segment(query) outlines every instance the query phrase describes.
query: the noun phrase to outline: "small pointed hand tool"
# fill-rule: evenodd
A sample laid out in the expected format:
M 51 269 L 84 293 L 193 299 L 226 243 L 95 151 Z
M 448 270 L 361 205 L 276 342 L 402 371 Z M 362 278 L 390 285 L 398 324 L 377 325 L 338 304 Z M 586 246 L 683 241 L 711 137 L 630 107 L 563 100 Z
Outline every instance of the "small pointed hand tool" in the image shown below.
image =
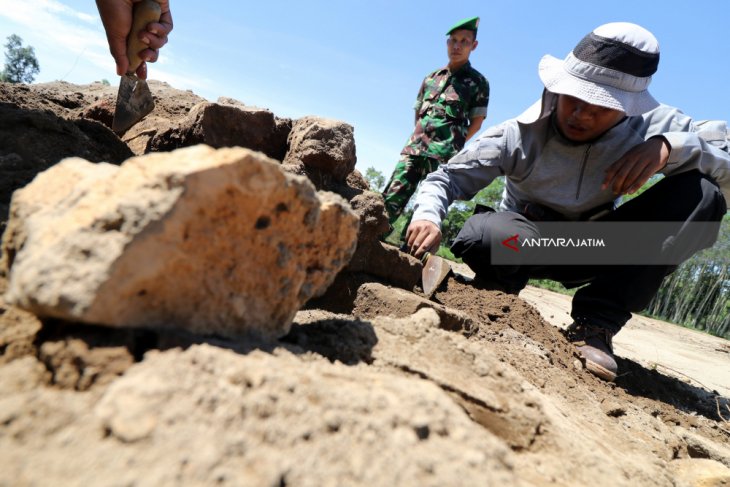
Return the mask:
M 421 259 L 423 264 L 422 277 L 422 285 L 424 294 L 426 298 L 430 298 L 438 287 L 443 281 L 452 271 L 450 266 L 446 260 L 427 251 Z
M 161 14 L 161 8 L 158 2 L 153 0 L 143 0 L 134 4 L 133 25 L 127 40 L 127 54 L 130 62 L 128 72 L 121 77 L 112 128 L 115 133 L 120 134 L 126 131 L 154 109 L 155 105 L 153 98 L 146 81 L 139 79 L 135 73 L 142 61 L 138 54 L 148 46 L 138 39 L 138 33 L 150 23 L 159 21 Z

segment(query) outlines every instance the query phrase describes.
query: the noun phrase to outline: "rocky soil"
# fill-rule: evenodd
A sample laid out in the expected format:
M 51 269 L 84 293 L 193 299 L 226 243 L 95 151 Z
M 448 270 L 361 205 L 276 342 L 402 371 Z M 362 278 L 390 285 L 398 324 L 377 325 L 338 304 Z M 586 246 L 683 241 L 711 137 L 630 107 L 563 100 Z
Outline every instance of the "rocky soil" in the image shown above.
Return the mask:
M 347 123 L 310 117 L 292 121 L 227 98 L 214 103 L 159 83 L 150 84 L 158 105 L 152 114 L 120 138 L 109 130 L 116 89 L 96 84 L 83 86 L 56 83 L 30 86 L 0 84 L 0 219 L 4 226 L 12 192 L 67 156 L 78 156 L 92 162 L 121 163 L 134 154 L 167 151 L 203 143 L 215 148 L 244 145 L 281 162 L 282 171 L 307 177 L 317 190 L 336 193 L 349 202 L 360 222 L 355 254 L 325 294 L 308 301 L 278 339 L 232 338 L 198 328 L 154 327 L 111 328 L 38 316 L 0 301 L 0 485 L 262 485 L 266 486 L 381 485 L 513 485 L 676 486 L 730 485 L 730 401 L 724 395 L 622 357 L 617 383 L 604 383 L 585 371 L 558 328 L 546 322 L 534 307 L 520 298 L 448 278 L 429 301 L 419 295 L 420 263 L 377 240 L 386 227 L 381 200 L 355 169 L 355 133 Z M 8 255 L 3 255 L 0 294 L 13 277 Z M 724 375 L 730 380 L 730 358 Z

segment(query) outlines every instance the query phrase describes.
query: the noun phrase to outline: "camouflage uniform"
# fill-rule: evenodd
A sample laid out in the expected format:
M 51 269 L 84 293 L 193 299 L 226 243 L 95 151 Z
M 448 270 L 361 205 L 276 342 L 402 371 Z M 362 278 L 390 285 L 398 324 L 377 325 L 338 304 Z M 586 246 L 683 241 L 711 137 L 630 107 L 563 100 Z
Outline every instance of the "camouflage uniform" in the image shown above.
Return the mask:
M 416 122 L 414 131 L 401 153 L 401 157 L 383 193 L 391 226 L 404 209 L 420 182 L 428 174 L 436 170 L 441 163 L 445 163 L 464 146 L 470 118 L 482 116 L 486 117 L 489 97 L 489 85 L 487 79 L 477 71 L 468 62 L 453 73 L 446 66 L 431 73 L 423 80 L 414 108 L 416 112 Z

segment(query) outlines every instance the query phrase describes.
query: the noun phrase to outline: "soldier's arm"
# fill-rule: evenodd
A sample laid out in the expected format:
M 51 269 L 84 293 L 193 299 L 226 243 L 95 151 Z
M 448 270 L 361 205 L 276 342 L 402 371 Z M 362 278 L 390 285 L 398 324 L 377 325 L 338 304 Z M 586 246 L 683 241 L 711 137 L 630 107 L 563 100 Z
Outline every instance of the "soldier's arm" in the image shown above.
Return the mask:
M 480 130 L 481 126 L 487 115 L 487 109 L 489 101 L 489 85 L 487 80 L 483 78 L 476 91 L 473 97 L 469 113 L 470 123 L 467 130 L 466 139 L 467 141 Z
M 482 124 L 486 117 L 482 116 L 475 116 L 470 119 L 470 123 L 467 130 L 466 139 L 467 141 L 480 130 Z
M 414 125 L 418 124 L 419 114 L 423 101 L 423 97 L 424 95 L 427 77 L 423 81 L 418 92 L 416 101 L 414 104 Z

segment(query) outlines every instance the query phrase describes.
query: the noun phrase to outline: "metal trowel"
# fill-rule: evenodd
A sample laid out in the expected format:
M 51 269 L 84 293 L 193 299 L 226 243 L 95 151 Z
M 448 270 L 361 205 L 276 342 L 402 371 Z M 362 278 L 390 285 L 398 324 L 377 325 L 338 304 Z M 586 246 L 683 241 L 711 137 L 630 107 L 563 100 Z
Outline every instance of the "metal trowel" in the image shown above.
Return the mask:
M 158 2 L 153 0 L 143 0 L 134 4 L 133 19 L 133 25 L 127 40 L 127 55 L 129 59 L 129 68 L 127 73 L 121 77 L 112 126 L 113 132 L 120 134 L 126 131 L 153 110 L 155 105 L 152 95 L 145 80 L 138 79 L 135 72 L 142 62 L 139 53 L 148 46 L 138 39 L 138 33 L 150 23 L 159 21 L 161 14 L 161 8 Z
M 422 277 L 422 286 L 425 297 L 430 299 L 434 292 L 443 281 L 452 271 L 451 267 L 445 259 L 436 255 L 426 252 L 421 259 L 423 264 Z

